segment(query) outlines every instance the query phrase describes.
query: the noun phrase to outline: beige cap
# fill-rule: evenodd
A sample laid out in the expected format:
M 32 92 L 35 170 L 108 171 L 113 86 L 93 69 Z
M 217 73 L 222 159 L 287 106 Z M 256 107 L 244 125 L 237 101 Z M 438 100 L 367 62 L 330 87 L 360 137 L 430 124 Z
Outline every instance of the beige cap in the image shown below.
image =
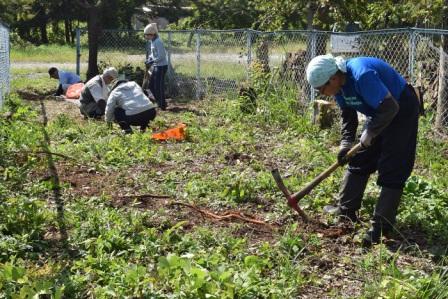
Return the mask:
M 118 74 L 117 70 L 113 67 L 110 67 L 106 68 L 103 72 L 103 76 L 109 76 L 113 78 L 117 78 L 118 76 Z
M 155 23 L 151 23 L 147 25 L 144 29 L 144 34 L 156 34 L 158 33 L 157 24 Z

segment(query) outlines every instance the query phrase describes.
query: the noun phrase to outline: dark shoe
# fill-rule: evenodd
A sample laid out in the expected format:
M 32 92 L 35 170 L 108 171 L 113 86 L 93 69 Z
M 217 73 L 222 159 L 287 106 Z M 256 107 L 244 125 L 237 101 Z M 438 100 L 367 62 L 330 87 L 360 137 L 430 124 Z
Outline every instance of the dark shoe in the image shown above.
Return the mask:
M 381 240 L 381 235 L 388 235 L 392 230 L 395 223 L 397 211 L 400 201 L 403 190 L 401 189 L 395 189 L 384 187 L 382 187 L 380 195 L 377 203 L 375 208 L 374 215 L 372 221 L 372 227 L 366 233 L 363 239 L 363 247 L 369 247 L 374 244 L 378 244 Z
M 363 238 L 362 243 L 362 247 L 370 247 L 375 244 L 379 244 L 383 235 L 387 236 L 391 229 L 387 228 L 382 228 L 378 226 L 373 225 L 366 233 Z
M 126 130 L 122 130 L 123 134 L 128 135 L 128 134 L 132 134 L 133 133 L 132 129 L 124 129 Z
M 326 205 L 323 209 L 324 212 L 338 216 L 339 218 L 338 222 L 346 222 L 348 221 L 354 223 L 358 223 L 359 219 L 356 213 L 356 211 L 344 209 L 338 206 Z
M 167 103 L 164 99 L 164 101 L 160 101 L 158 102 L 158 106 L 159 106 L 161 110 L 165 111 L 167 108 Z

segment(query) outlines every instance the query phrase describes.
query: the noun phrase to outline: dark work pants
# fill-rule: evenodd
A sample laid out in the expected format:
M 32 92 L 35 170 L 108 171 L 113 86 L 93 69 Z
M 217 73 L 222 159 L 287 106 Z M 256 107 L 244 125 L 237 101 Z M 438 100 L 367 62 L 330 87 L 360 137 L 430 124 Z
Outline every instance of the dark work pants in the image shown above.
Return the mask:
M 153 69 L 149 85 L 149 87 L 154 96 L 159 107 L 163 110 L 165 110 L 167 106 L 165 99 L 164 88 L 164 81 L 165 77 L 168 67 L 167 65 L 163 66 L 154 66 Z
M 131 125 L 140 126 L 140 131 L 145 131 L 148 126 L 149 122 L 155 118 L 156 114 L 156 109 L 152 108 L 142 112 L 135 115 L 126 115 L 125 110 L 117 107 L 114 112 L 115 120 L 120 126 L 122 130 L 128 132 L 132 132 Z
M 64 93 L 62 86 L 62 84 L 60 84 L 59 83 L 58 88 L 55 94 L 53 95 L 58 96 L 63 95 Z
M 60 85 L 59 83 L 58 88 L 55 94 L 53 95 L 57 96 L 64 95 L 64 91 L 61 83 Z M 81 83 L 83 81 L 81 81 L 77 82 L 77 83 Z M 77 84 L 75 83 L 73 83 L 73 84 Z
M 362 150 L 351 159 L 348 169 L 351 173 L 362 175 L 369 175 L 378 169 L 378 178 L 377 185 L 394 189 L 399 189 L 403 188 L 412 171 L 415 161 L 417 137 L 419 110 L 419 103 L 410 86 L 406 86 L 398 101 L 400 106 L 399 111 L 389 126 L 384 129 L 374 140 L 372 145 L 366 149 Z
M 92 118 L 99 119 L 103 117 L 105 113 L 106 101 L 104 100 L 100 100 L 97 102 L 93 101 L 86 103 L 81 103 L 80 110 L 81 114 L 88 118 Z

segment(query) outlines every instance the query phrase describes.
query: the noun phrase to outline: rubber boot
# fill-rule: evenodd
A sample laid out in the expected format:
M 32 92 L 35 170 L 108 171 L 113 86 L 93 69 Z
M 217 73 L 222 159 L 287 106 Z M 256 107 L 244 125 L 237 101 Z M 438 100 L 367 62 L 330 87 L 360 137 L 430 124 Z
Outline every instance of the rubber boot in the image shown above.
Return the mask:
M 397 211 L 403 191 L 403 189 L 394 189 L 386 187 L 382 187 L 380 195 L 377 203 L 375 209 L 371 228 L 368 230 L 363 239 L 363 245 L 366 247 L 379 243 L 382 235 L 386 235 L 391 232 L 394 224 L 395 224 Z
M 360 209 L 363 196 L 370 175 L 361 175 L 352 173 L 349 171 L 347 171 L 344 176 L 339 194 L 339 204 L 337 207 L 333 207 L 333 209 L 329 206 L 324 207 L 324 211 L 336 214 L 340 216 L 341 221 L 348 220 L 354 222 L 358 222 L 358 218 L 356 212 Z

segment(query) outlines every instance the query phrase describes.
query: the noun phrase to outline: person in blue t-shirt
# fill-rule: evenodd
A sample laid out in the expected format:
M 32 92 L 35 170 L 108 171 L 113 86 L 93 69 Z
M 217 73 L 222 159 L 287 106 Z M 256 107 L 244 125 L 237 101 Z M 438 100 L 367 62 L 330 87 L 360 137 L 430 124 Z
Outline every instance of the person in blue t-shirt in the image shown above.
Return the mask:
M 360 209 L 362 199 L 369 177 L 373 172 L 378 171 L 378 178 L 377 183 L 381 188 L 380 196 L 376 204 L 371 227 L 363 238 L 363 245 L 369 246 L 380 241 L 382 234 L 386 234 L 392 231 L 404 186 L 412 171 L 414 164 L 416 152 L 418 121 L 420 107 L 419 102 L 414 90 L 397 71 L 384 61 L 380 59 L 371 57 L 357 57 L 346 60 L 341 57 L 335 57 L 330 54 L 315 57 L 310 62 L 306 70 L 307 80 L 314 89 L 326 96 L 333 96 L 342 111 L 342 125 L 341 130 L 342 136 L 338 156 L 338 160 L 341 165 L 347 163 L 344 157 L 353 145 L 356 138 L 358 123 L 358 112 L 366 115 L 366 121 L 360 137 L 362 148 L 348 163 L 348 168 L 343 179 L 339 196 L 339 206 L 331 210 L 339 214 L 341 219 L 358 220 L 356 212 Z
M 163 43 L 158 34 L 157 23 L 151 23 L 145 27 L 144 32 L 144 36 L 146 40 L 150 41 L 147 46 L 146 59 L 145 63 L 147 67 L 147 69 L 151 68 L 152 70 L 151 77 L 149 83 L 149 88 L 155 98 L 158 105 L 162 110 L 166 110 L 167 104 L 165 99 L 164 88 L 164 81 L 166 73 L 168 69 L 168 63 L 165 49 Z
M 55 94 L 53 95 L 58 96 L 63 95 L 67 90 L 69 86 L 73 84 L 82 82 L 82 81 L 79 76 L 73 73 L 60 70 L 54 67 L 51 67 L 48 72 L 50 77 L 51 78 L 59 80 L 58 88 Z

